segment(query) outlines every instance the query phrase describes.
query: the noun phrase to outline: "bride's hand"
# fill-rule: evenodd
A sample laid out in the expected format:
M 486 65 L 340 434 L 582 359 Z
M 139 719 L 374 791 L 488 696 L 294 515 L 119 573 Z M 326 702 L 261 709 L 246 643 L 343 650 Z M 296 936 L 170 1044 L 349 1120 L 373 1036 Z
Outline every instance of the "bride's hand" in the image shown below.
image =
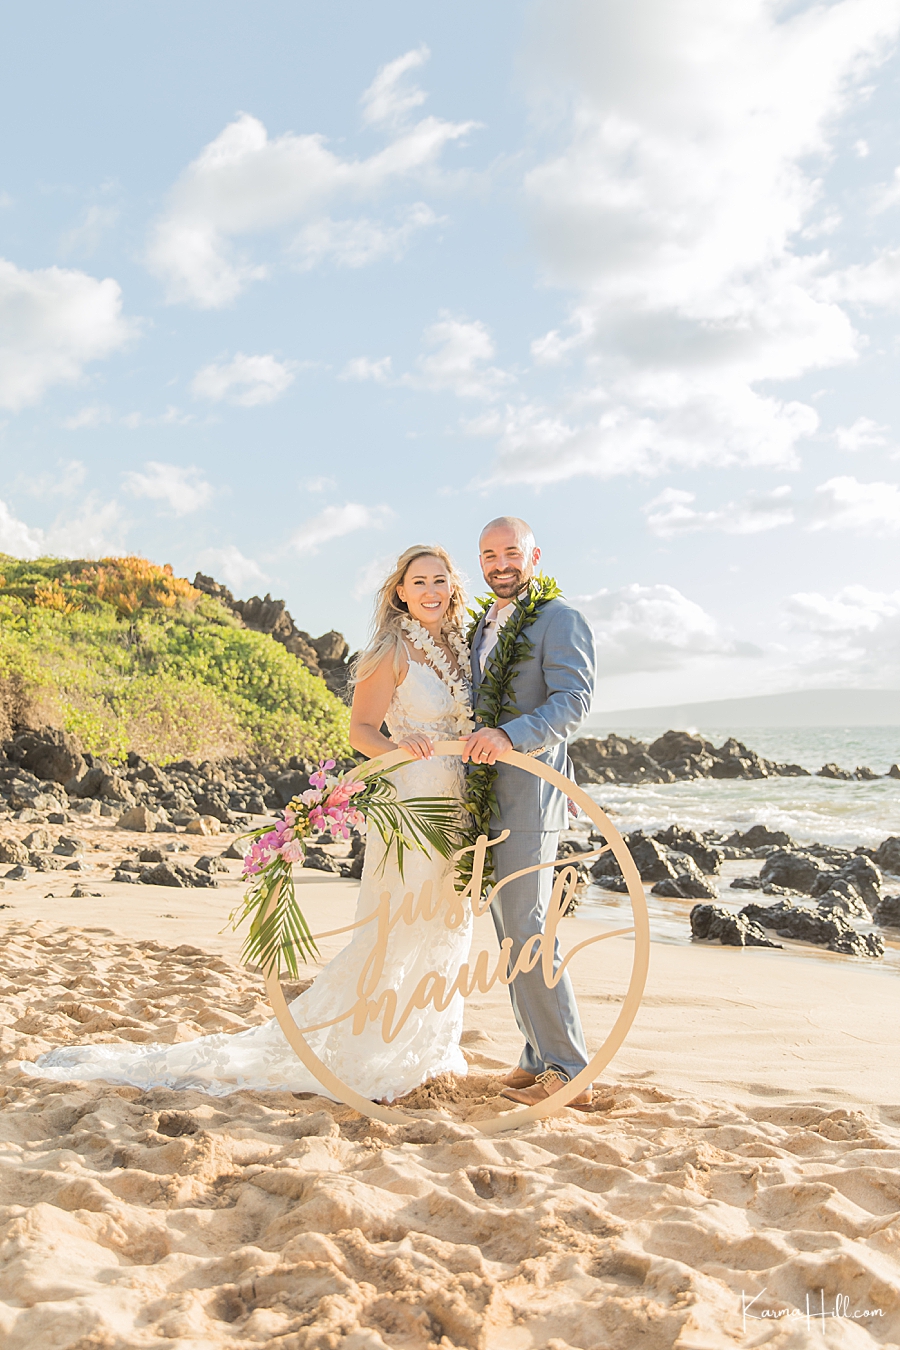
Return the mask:
M 406 750 L 413 757 L 417 759 L 429 759 L 433 757 L 433 744 L 429 737 L 420 733 L 412 733 L 399 741 L 399 748 Z

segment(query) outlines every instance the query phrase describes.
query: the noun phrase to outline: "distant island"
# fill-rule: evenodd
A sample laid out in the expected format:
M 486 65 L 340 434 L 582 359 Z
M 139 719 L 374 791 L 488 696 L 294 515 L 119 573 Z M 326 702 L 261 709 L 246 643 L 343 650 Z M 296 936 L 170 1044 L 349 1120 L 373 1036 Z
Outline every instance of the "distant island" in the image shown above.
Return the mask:
M 900 726 L 900 690 L 818 689 L 693 703 L 592 712 L 581 734 L 596 735 L 612 731 L 680 727 L 704 729 L 708 728 L 739 727 L 743 728 Z

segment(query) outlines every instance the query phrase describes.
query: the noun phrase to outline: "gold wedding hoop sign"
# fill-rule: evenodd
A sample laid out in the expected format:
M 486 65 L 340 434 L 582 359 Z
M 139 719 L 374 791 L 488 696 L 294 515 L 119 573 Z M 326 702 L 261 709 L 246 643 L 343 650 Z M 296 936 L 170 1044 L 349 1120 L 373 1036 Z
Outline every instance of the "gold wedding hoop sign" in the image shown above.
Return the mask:
M 562 791 L 588 816 L 607 842 L 598 852 L 611 851 L 622 870 L 631 904 L 633 925 L 580 942 L 566 957 L 566 963 L 575 952 L 610 937 L 635 934 L 631 975 L 622 1006 L 611 1031 L 585 1068 L 556 1093 L 537 1105 L 501 1112 L 495 1117 L 474 1122 L 484 1134 L 498 1133 L 559 1112 L 573 1097 L 588 1088 L 620 1048 L 635 1018 L 645 987 L 649 961 L 649 923 L 644 893 L 637 868 L 621 835 L 594 801 L 570 779 L 536 759 L 511 750 L 499 757 L 499 761 L 541 778 Z M 266 976 L 267 993 L 279 1025 L 297 1057 L 331 1095 L 366 1116 L 391 1124 L 410 1123 L 415 1118 L 367 1099 L 333 1074 L 317 1057 L 291 1015 L 276 972 Z M 498 978 L 509 984 L 519 969 L 531 969 L 541 961 L 548 986 L 555 982 L 552 966 L 552 934 L 575 880 L 570 866 L 577 858 L 558 861 L 559 874 L 551 900 L 547 940 L 541 943 L 537 934 L 525 944 L 526 953 L 530 948 L 530 964 L 523 966 L 521 957 L 511 972 Z M 466 743 L 462 740 L 436 742 L 433 752 L 440 756 L 460 755 Z M 379 761 L 386 769 L 409 759 L 405 752 L 399 749 Z M 473 983 L 486 974 L 487 966 L 476 962 Z M 471 901 L 476 913 L 484 911 L 477 895 Z M 460 992 L 466 997 L 468 991 L 460 984 Z

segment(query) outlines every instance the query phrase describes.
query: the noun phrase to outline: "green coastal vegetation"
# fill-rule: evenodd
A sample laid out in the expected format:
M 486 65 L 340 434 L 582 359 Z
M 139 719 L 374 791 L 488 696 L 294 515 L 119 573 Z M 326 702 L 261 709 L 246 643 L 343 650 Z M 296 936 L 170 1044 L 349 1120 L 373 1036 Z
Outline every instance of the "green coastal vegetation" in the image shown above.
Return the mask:
M 185 758 L 201 760 L 244 755 L 280 760 L 295 755 L 314 760 L 324 754 L 349 755 L 348 709 L 320 680 L 269 634 L 249 630 L 218 601 L 162 567 L 138 557 L 70 560 L 51 558 L 23 561 L 0 553 L 0 735 L 22 720 L 58 725 L 74 735 L 85 751 L 112 761 L 123 760 L 130 750 L 159 765 Z

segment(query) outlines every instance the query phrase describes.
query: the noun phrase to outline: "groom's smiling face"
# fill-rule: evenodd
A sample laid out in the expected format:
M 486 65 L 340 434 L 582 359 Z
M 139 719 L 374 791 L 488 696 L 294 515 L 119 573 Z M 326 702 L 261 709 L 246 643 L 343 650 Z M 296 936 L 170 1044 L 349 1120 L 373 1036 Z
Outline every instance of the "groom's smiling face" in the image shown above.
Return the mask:
M 533 536 L 525 537 L 511 526 L 496 526 L 485 529 L 480 541 L 480 562 L 485 580 L 492 591 L 500 599 L 509 599 L 516 596 L 533 576 L 541 555 L 540 549 L 534 545 Z

